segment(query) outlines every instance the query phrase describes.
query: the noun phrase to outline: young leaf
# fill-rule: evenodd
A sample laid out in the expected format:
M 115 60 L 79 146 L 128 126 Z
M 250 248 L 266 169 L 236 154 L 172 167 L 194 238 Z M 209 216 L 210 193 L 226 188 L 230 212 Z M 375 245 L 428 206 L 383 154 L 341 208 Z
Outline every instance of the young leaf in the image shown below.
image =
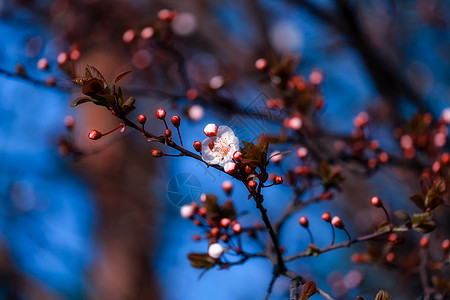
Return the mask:
M 384 291 L 385 290 L 380 290 L 377 294 L 375 298 L 375 300 L 390 300 L 390 298 L 388 292 Z
M 115 80 L 114 78 L 114 83 L 116 83 L 131 73 L 133 71 L 125 71 L 116 76 Z
M 424 200 L 422 196 L 418 194 L 411 196 L 410 199 L 411 200 L 420 208 L 423 210 L 425 209 Z
M 216 196 L 212 194 L 206 194 L 206 199 L 205 206 L 207 210 L 208 214 L 211 218 L 215 218 L 219 216 L 220 212 L 220 208 L 218 205 L 218 200 Z
M 302 288 L 299 300 L 306 300 L 313 296 L 317 291 L 317 286 L 315 282 L 313 281 L 309 281 L 305 283 Z
M 191 266 L 195 268 L 202 269 L 207 269 L 205 270 L 212 268 L 215 264 L 215 260 L 205 253 L 189 253 L 187 256 L 190 261 Z
M 103 82 L 103 84 L 106 84 L 106 81 L 102 74 L 94 67 L 90 65 L 87 65 L 85 71 L 86 77 L 91 77 L 99 80 Z
M 445 186 L 445 181 L 441 180 L 440 180 L 436 182 L 435 181 L 433 185 L 426 194 L 425 198 L 424 203 L 425 208 L 432 209 L 436 208 L 438 206 L 445 201 L 443 199 L 446 187 Z
M 411 218 L 407 212 L 400 210 L 398 210 L 394 212 L 395 216 L 400 219 L 407 223 L 410 223 L 411 222 Z
M 93 102 L 93 99 L 89 97 L 79 97 L 77 98 L 70 103 L 71 108 L 72 107 L 75 107 L 81 104 L 88 102 Z
M 221 208 L 221 214 L 223 218 L 227 218 L 231 220 L 234 220 L 236 217 L 236 211 L 232 201 L 229 199 L 225 201 Z

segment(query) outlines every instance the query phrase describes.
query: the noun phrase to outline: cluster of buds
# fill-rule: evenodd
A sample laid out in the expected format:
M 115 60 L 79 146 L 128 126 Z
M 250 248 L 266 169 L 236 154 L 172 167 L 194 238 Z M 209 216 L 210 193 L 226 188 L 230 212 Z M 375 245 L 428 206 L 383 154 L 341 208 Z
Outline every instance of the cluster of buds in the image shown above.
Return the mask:
M 368 127 L 370 118 L 368 112 L 361 112 L 353 119 L 354 129 L 350 139 L 346 140 L 337 140 L 334 145 L 335 149 L 340 152 L 342 157 L 350 157 L 355 158 L 365 163 L 365 165 L 369 173 L 373 172 L 381 164 L 387 163 L 389 159 L 388 153 L 380 149 L 379 141 L 371 138 L 370 128 Z
M 166 116 L 167 114 L 165 110 L 161 108 L 156 110 L 156 115 L 157 119 L 162 120 L 164 124 L 165 128 L 164 133 L 164 137 L 167 144 L 173 144 L 172 131 L 170 130 L 166 121 Z M 177 115 L 171 116 L 171 121 L 172 125 L 176 128 L 177 132 L 180 142 L 182 149 L 184 147 L 180 131 L 181 118 Z M 159 150 L 152 150 L 152 156 L 155 157 L 170 156 L 174 157 L 183 156 L 183 153 L 175 155 L 166 154 Z M 145 115 L 141 115 L 138 117 L 138 121 L 142 126 L 142 133 L 145 134 L 144 126 L 147 119 Z
M 202 194 L 200 198 L 200 203 L 193 203 L 181 206 L 180 213 L 183 218 L 192 220 L 194 224 L 204 230 L 204 235 L 197 234 L 193 236 L 193 241 L 199 241 L 203 239 L 208 240 L 209 247 L 208 252 L 209 256 L 215 259 L 220 259 L 224 251 L 223 244 L 236 254 L 241 254 L 241 248 L 234 245 L 240 245 L 240 236 L 243 231 L 242 225 L 238 221 L 234 213 L 230 214 L 228 213 L 235 210 L 231 200 L 227 200 L 221 207 L 217 203 L 217 198 L 209 194 Z M 232 184 L 229 182 L 224 182 L 223 187 L 224 191 L 229 195 L 232 189 Z M 238 242 L 233 242 L 234 239 Z
M 403 127 L 407 129 L 396 128 L 393 134 L 399 139 L 399 143 L 404 155 L 406 159 L 411 159 L 415 157 L 417 151 L 422 151 L 433 157 L 438 153 L 446 146 L 449 133 L 448 131 L 449 109 L 444 109 L 438 122 L 433 122 L 433 117 L 431 113 L 417 114 Z

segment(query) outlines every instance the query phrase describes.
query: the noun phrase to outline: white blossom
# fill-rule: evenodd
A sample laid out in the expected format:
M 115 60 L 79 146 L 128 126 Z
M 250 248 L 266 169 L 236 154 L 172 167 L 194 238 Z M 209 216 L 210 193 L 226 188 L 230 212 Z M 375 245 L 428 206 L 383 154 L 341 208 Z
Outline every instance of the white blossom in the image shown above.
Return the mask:
M 231 161 L 235 152 L 239 150 L 239 140 L 234 133 L 229 127 L 223 125 L 218 128 L 216 136 L 209 137 L 205 139 L 202 143 L 202 147 L 203 151 L 202 155 L 202 159 L 209 164 L 218 164 L 222 166 Z
M 219 259 L 222 255 L 224 251 L 224 250 L 223 246 L 218 243 L 214 243 L 210 245 L 208 250 L 208 254 L 211 258 L 215 259 Z

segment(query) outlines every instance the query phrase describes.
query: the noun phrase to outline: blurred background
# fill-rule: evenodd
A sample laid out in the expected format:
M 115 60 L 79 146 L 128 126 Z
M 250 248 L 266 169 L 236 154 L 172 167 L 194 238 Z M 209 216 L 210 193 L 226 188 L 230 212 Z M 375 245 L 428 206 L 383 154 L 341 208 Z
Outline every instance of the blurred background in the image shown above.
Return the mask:
M 90 130 L 108 131 L 119 124 L 104 108 L 88 104 L 70 108 L 69 103 L 81 93 L 71 82 L 72 75 L 82 75 L 86 64 L 94 65 L 110 82 L 120 71 L 133 70 L 121 83 L 125 96 L 135 96 L 137 109 L 130 116 L 146 113 L 149 118 L 147 128 L 160 135 L 164 126 L 155 120 L 154 111 L 160 107 L 182 116 L 181 130 L 185 146 L 204 138 L 202 129 L 207 123 L 225 124 L 233 128 L 240 139 L 253 140 L 262 133 L 278 135 L 280 114 L 263 119 L 252 117 L 251 113 L 265 108 L 268 98 L 279 97 L 256 69 L 254 63 L 260 57 L 281 56 L 288 52 L 300 57 L 296 72 L 307 77 L 317 69 L 323 73 L 322 91 L 326 104 L 319 121 L 324 128 L 336 134 L 349 134 L 353 127 L 352 119 L 361 111 L 370 111 L 374 123 L 373 134 L 384 148 L 400 154 L 392 129 L 419 109 L 429 110 L 436 116 L 449 104 L 450 52 L 450 2 L 434 0 L 401 1 L 375 0 L 353 1 L 338 0 L 304 1 L 247 0 L 243 1 L 213 0 L 158 1 L 92 0 L 0 0 L 0 155 L 0 299 L 263 299 L 271 277 L 271 263 L 258 258 L 227 270 L 211 270 L 199 279 L 200 271 L 189 266 L 187 252 L 206 252 L 207 241 L 193 242 L 191 236 L 199 231 L 191 222 L 180 217 L 179 206 L 192 198 L 177 199 L 177 192 L 183 195 L 192 191 L 179 183 L 192 176 L 197 189 L 191 197 L 195 198 L 200 192 L 215 193 L 222 203 L 226 198 L 220 187 L 226 176 L 188 158 L 152 158 L 149 152 L 156 147 L 128 128 L 123 134 L 116 133 L 95 142 L 86 137 Z M 354 237 L 369 232 L 381 217 L 367 201 L 374 192 L 387 201 L 388 209 L 415 209 L 407 198 L 418 191 L 416 173 L 397 168 L 383 168 L 372 177 L 359 176 L 348 167 L 343 191 L 333 201 L 311 206 L 300 213 L 309 217 L 316 244 L 327 246 L 332 233 L 319 217 L 324 210 L 341 214 Z M 358 245 L 291 263 L 290 267 L 336 295 L 338 299 L 353 299 L 360 294 L 371 300 L 379 289 L 390 290 L 393 299 L 415 299 L 421 292 L 417 276 L 378 266 L 353 265 L 350 254 L 366 247 Z M 176 10 L 178 14 L 170 24 L 175 48 L 162 48 L 148 43 L 149 36 L 158 33 L 158 13 L 162 9 Z M 281 241 L 288 255 L 302 251 L 308 243 L 308 234 L 297 225 L 299 213 L 288 220 Z M 290 187 L 282 186 L 265 191 L 265 200 L 271 219 L 276 220 L 293 195 Z M 252 225 L 260 217 L 243 186 L 236 184 L 231 198 L 239 210 L 249 212 L 240 219 L 242 225 Z M 278 280 L 271 299 L 288 299 L 289 280 Z M 205 101 L 196 103 L 184 96 L 188 86 L 203 92 Z M 281 174 L 298 161 L 295 156 L 269 170 Z M 68 114 L 75 118 L 74 134 L 69 134 L 64 124 Z M 179 77 L 179 60 L 184 60 L 189 84 Z M 299 145 L 273 145 L 270 151 L 294 149 Z M 247 241 L 250 250 L 261 249 L 257 242 Z M 48 68 L 42 68 L 42 58 L 48 59 Z M 339 231 L 337 239 L 344 242 L 346 236 Z M 248 113 L 236 114 L 235 106 Z M 141 31 L 149 27 L 156 31 Z

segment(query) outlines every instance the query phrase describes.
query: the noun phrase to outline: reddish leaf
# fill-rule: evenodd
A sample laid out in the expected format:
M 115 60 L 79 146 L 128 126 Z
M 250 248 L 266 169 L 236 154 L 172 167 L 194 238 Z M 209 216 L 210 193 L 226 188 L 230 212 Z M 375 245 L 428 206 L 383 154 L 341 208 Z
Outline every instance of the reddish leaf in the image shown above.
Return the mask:
M 131 73 L 133 71 L 125 71 L 116 76 L 115 80 L 114 78 L 114 83 L 116 83 Z
M 305 283 L 302 288 L 299 300 L 306 300 L 313 296 L 317 292 L 317 288 L 316 283 L 312 281 L 309 281 Z
M 375 300 L 390 300 L 389 294 L 385 291 L 384 290 L 380 290 L 377 294 L 375 298 Z

